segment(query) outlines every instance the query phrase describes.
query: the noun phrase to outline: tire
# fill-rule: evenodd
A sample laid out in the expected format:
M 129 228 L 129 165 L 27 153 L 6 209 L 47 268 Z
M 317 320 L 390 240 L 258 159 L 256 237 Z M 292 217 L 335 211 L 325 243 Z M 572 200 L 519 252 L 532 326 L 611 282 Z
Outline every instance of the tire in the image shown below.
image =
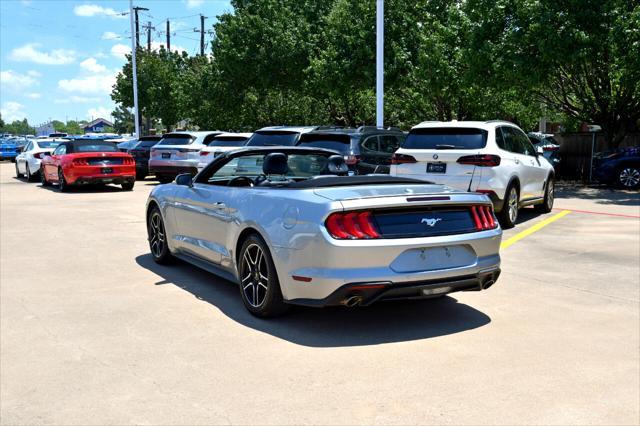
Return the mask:
M 157 206 L 154 206 L 149 213 L 147 220 L 147 226 L 149 246 L 153 260 L 158 264 L 165 265 L 173 263 L 175 259 L 171 253 L 168 247 L 164 223 L 161 212 Z
M 640 167 L 633 165 L 624 166 L 619 169 L 617 174 L 616 181 L 619 187 L 626 189 L 634 189 L 640 187 Z
M 132 191 L 134 187 L 135 183 L 135 181 L 129 181 L 131 182 L 126 182 L 121 184 L 123 190 L 126 191 Z
M 33 182 L 34 180 L 34 176 L 31 174 L 28 162 L 25 162 L 26 178 L 28 182 Z
M 262 318 L 275 317 L 284 314 L 290 307 L 284 302 L 276 270 L 267 245 L 262 238 L 254 233 L 245 240 L 240 251 L 238 270 L 240 281 L 240 289 L 241 297 L 245 307 L 252 315 Z
M 19 172 L 18 164 L 19 163 L 15 162 L 15 168 L 16 178 L 22 178 L 23 176 L 23 174 Z
M 175 179 L 173 177 L 166 175 L 157 175 L 156 177 L 158 181 L 162 184 L 166 184 L 171 182 Z
M 515 184 L 511 184 L 505 193 L 504 205 L 501 211 L 498 215 L 499 221 L 503 229 L 509 229 L 514 227 L 517 220 L 519 207 L 519 194 L 518 189 Z
M 554 179 L 551 175 L 548 179 L 545 191 L 544 202 L 541 204 L 534 206 L 535 210 L 541 213 L 549 213 L 552 211 L 555 197 L 555 183 Z
M 67 192 L 70 190 L 70 186 L 67 182 L 64 176 L 64 174 L 62 168 L 58 168 L 58 188 L 60 192 Z
M 51 186 L 51 183 L 48 181 L 44 172 L 44 170 L 41 166 L 40 173 L 40 178 L 41 184 L 44 188 L 45 187 Z

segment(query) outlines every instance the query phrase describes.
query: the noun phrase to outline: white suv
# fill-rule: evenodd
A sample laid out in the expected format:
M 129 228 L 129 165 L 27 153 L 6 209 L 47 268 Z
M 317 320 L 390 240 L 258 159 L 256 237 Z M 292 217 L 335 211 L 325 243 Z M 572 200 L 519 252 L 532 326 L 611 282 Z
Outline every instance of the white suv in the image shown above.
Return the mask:
M 188 132 L 176 132 L 164 134 L 162 139 L 150 150 L 149 169 L 150 174 L 155 174 L 156 178 L 162 183 L 167 183 L 172 181 L 178 174 L 185 173 L 197 174 L 198 170 L 197 167 L 200 160 L 200 151 L 216 136 L 224 132 L 216 131 L 206 131 Z
M 524 132 L 514 124 L 502 121 L 476 122 L 472 121 L 425 122 L 413 127 L 404 142 L 393 156 L 390 175 L 421 179 L 463 190 L 484 193 L 491 198 L 503 228 L 514 227 L 520 206 L 535 205 L 541 212 L 551 212 L 554 199 L 554 168 L 533 146 Z

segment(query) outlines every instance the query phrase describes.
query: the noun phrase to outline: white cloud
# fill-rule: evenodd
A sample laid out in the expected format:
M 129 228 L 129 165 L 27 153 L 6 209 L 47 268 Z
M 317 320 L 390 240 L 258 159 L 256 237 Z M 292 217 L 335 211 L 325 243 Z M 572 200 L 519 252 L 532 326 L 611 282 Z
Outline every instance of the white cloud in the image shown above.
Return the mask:
M 111 49 L 111 54 L 115 57 L 122 59 L 125 59 L 125 55 L 131 53 L 131 48 L 128 46 L 124 44 L 119 43 L 114 45 L 113 45 Z
M 34 92 L 32 93 L 27 93 L 25 96 L 28 98 L 33 99 L 37 99 L 41 98 L 42 95 L 39 93 Z
M 21 4 L 27 6 L 31 4 L 32 2 L 32 0 L 21 0 Z
M 21 120 L 25 118 L 26 114 L 23 109 L 25 109 L 23 105 L 17 102 L 11 101 L 7 102 L 4 102 L 0 110 L 2 117 L 5 122 L 11 122 L 17 120 Z
M 110 31 L 107 31 L 103 33 L 101 37 L 102 40 L 118 40 L 122 38 L 121 36 L 115 33 Z
M 96 108 L 90 108 L 87 112 L 87 118 L 90 119 L 103 118 L 112 121 L 111 115 L 113 110 L 112 108 L 108 108 L 103 106 L 100 106 Z
M 34 71 L 29 71 L 25 74 L 21 74 L 12 70 L 0 71 L 0 84 L 3 90 L 16 91 L 20 91 L 29 88 L 38 84 L 36 77 L 40 74 Z
M 107 95 L 111 93 L 112 88 L 116 81 L 116 77 L 117 73 L 109 74 L 94 75 L 69 79 L 65 79 L 58 81 L 58 87 L 64 91 L 71 93 L 88 94 L 102 94 Z
M 92 57 L 90 57 L 80 63 L 80 67 L 87 71 L 91 72 L 92 73 L 102 73 L 106 71 L 107 70 L 106 66 L 97 63 L 96 59 Z
M 37 43 L 29 43 L 14 49 L 10 53 L 9 58 L 15 61 L 24 62 L 32 62 L 40 64 L 53 65 L 62 65 L 69 64 L 75 61 L 76 57 L 76 52 L 72 50 L 62 49 L 54 49 L 49 52 L 37 50 L 41 45 Z
M 118 19 L 126 19 L 125 12 L 118 12 L 111 8 L 106 8 L 98 5 L 92 4 L 86 4 L 82 5 L 74 6 L 74 14 L 78 16 L 85 17 L 104 16 L 113 18 Z
M 32 77 L 40 77 L 43 75 L 39 72 L 34 70 L 31 70 L 27 71 L 27 74 Z
M 192 9 L 197 8 L 203 5 L 204 1 L 205 0 L 186 0 L 186 5 L 188 9 Z
M 99 102 L 103 99 L 99 97 L 87 97 L 72 95 L 67 97 L 54 99 L 54 104 L 62 104 L 85 103 L 95 103 Z

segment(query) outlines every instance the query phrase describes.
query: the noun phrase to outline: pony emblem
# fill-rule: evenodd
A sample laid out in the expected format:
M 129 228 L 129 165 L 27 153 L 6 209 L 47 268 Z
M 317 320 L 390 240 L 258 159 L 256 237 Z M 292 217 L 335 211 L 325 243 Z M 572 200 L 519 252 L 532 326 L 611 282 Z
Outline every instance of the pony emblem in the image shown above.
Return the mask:
M 438 222 L 442 220 L 441 218 L 423 218 L 421 221 L 421 223 L 425 223 L 430 227 L 434 227 L 437 223 Z

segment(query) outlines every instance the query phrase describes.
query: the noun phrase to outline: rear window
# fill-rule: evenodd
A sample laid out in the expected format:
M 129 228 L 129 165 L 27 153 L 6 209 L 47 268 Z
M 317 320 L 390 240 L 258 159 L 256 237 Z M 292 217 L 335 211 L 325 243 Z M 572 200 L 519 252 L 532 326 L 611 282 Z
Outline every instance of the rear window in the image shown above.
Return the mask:
M 298 144 L 300 146 L 322 148 L 333 150 L 343 153 L 350 153 L 351 139 L 349 135 L 333 135 L 311 134 L 302 135 Z
M 136 145 L 134 146 L 137 148 L 148 148 L 158 144 L 159 140 L 142 140 Z
M 214 138 L 207 146 L 214 147 L 237 147 L 242 146 L 246 143 L 247 139 L 246 137 L 239 136 L 235 137 L 226 137 Z
M 188 145 L 193 142 L 195 138 L 190 135 L 176 134 L 166 135 L 162 139 L 157 145 Z
M 79 144 L 74 146 L 74 152 L 80 153 L 85 152 L 119 152 L 115 144 L 109 143 L 95 143 L 93 144 Z
M 298 132 L 276 131 L 269 131 L 267 132 L 256 132 L 249 140 L 246 146 L 291 146 L 295 145 L 298 136 Z
M 40 148 L 53 148 L 57 147 L 60 143 L 61 142 L 56 142 L 50 141 L 52 142 L 39 142 L 37 143 Z
M 485 130 L 472 128 L 428 128 L 426 129 L 414 129 L 409 134 L 402 145 L 402 148 L 411 149 L 480 149 L 486 147 L 487 133 Z

